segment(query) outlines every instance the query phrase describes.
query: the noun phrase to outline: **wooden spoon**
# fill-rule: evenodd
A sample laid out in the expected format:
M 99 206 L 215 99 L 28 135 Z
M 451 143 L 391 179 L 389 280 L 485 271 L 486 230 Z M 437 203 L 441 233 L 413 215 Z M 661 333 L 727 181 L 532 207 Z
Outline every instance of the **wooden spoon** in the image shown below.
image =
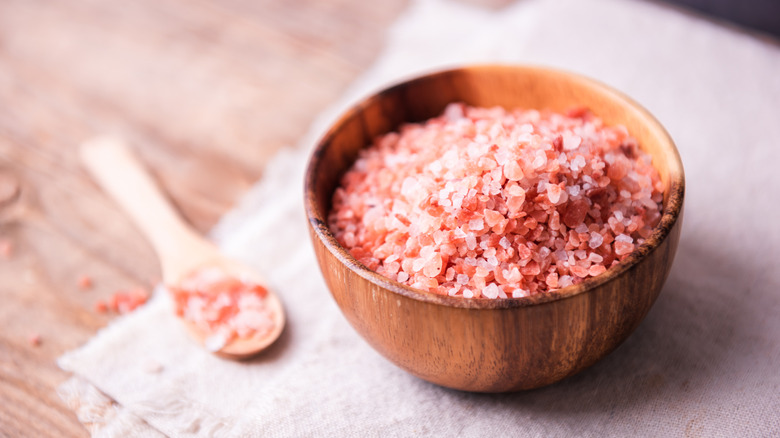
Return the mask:
M 213 244 L 202 237 L 183 221 L 166 199 L 142 165 L 123 142 L 116 138 L 106 137 L 87 141 L 80 149 L 82 162 L 103 189 L 120 204 L 150 241 L 158 256 L 162 267 L 163 281 L 166 285 L 176 285 L 184 278 L 200 269 L 215 267 L 232 276 L 242 279 L 250 279 L 253 283 L 263 285 L 264 281 L 253 271 L 225 257 Z M 273 343 L 282 332 L 285 322 L 285 315 L 280 299 L 269 289 L 265 301 L 273 316 L 273 329 L 265 335 L 246 338 L 238 337 L 226 343 L 213 353 L 232 359 L 243 359 L 258 354 Z M 191 322 L 182 318 L 191 335 L 203 346 L 210 335 Z

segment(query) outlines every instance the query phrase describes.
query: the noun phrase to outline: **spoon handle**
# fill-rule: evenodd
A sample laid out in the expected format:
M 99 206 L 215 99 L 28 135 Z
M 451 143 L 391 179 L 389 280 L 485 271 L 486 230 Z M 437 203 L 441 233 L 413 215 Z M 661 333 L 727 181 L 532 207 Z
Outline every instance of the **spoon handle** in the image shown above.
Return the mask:
M 84 143 L 80 150 L 81 159 L 84 165 L 101 187 L 119 203 L 149 240 L 160 258 L 164 277 L 179 273 L 182 261 L 187 259 L 193 250 L 205 243 L 179 216 L 140 162 L 124 142 L 117 138 L 109 137 L 100 137 Z

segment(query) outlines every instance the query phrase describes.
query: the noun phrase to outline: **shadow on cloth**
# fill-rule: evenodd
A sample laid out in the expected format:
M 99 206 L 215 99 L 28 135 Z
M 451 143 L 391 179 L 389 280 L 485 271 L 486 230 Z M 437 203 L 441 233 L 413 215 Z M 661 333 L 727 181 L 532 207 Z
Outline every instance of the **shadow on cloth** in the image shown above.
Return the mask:
M 282 332 L 277 340 L 265 350 L 256 356 L 244 361 L 247 364 L 254 364 L 273 363 L 279 359 L 291 345 L 292 339 L 294 336 L 294 325 L 287 321 Z

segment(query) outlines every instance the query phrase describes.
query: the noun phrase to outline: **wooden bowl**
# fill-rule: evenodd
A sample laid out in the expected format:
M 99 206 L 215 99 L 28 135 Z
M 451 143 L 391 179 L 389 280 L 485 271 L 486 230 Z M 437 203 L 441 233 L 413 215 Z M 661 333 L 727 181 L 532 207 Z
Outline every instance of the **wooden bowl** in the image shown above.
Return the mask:
M 524 390 L 548 385 L 585 369 L 616 348 L 640 323 L 656 299 L 669 272 L 678 243 L 683 214 L 684 174 L 681 161 L 672 139 L 655 118 L 628 97 L 596 81 L 570 73 L 538 67 L 485 65 L 465 67 L 426 75 L 398 84 L 369 97 L 344 114 L 325 134 L 311 156 L 305 179 L 305 206 L 317 259 L 330 291 L 349 322 L 377 351 L 405 370 L 421 378 L 443 386 L 468 391 L 497 392 Z M 370 144 L 376 136 L 397 129 L 401 123 L 422 121 L 440 114 L 448 103 L 459 101 L 476 106 L 499 106 L 559 110 L 585 105 L 608 124 L 623 124 L 638 141 L 641 148 L 650 154 L 664 184 L 663 216 L 651 237 L 620 264 L 584 282 L 548 293 L 519 298 L 489 300 L 443 296 L 417 290 L 378 275 L 354 259 L 336 240 L 326 224 L 332 196 L 342 176 L 356 158 L 359 150 Z

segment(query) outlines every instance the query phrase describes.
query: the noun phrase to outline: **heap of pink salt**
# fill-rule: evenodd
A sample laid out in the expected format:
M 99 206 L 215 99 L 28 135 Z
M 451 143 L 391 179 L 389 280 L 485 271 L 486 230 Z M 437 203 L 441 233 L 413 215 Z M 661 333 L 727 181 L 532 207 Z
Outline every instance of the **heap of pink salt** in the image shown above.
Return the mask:
M 264 336 L 271 332 L 275 326 L 273 310 L 268 306 L 266 299 L 268 292 L 266 288 L 250 280 L 238 278 L 219 269 L 211 267 L 197 270 L 184 278 L 177 284 L 168 286 L 175 303 L 177 315 L 193 324 L 206 335 L 205 346 L 209 351 L 218 351 L 228 343 L 238 338 L 245 339 Z
M 661 217 L 662 185 L 650 159 L 622 126 L 608 127 L 584 108 L 562 114 L 532 110 L 507 111 L 501 108 L 478 108 L 451 103 L 441 116 L 420 124 L 406 124 L 399 131 L 382 136 L 362 152 L 335 192 L 329 224 L 341 244 L 361 263 L 387 277 L 419 289 L 452 296 L 497 298 L 518 297 L 559 289 L 600 274 L 623 259 L 649 236 Z

